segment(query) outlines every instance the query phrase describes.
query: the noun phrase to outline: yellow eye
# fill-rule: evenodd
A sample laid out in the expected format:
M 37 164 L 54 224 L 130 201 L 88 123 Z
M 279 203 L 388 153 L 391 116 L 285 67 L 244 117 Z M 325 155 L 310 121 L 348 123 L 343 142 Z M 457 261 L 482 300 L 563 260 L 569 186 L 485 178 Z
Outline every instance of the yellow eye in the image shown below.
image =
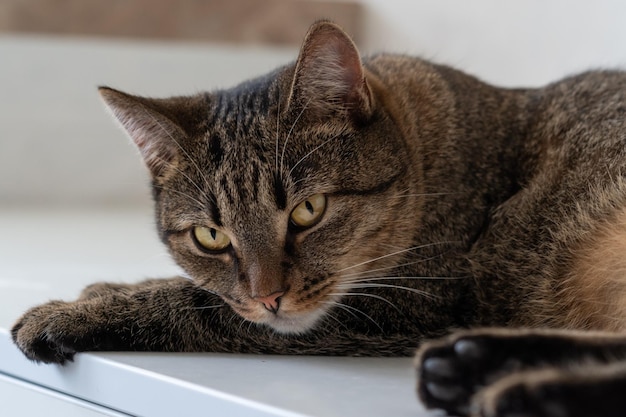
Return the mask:
M 217 229 L 199 226 L 193 227 L 193 235 L 196 241 L 201 247 L 210 251 L 221 251 L 229 247 L 231 243 L 229 237 L 225 234 Z
M 301 202 L 292 212 L 290 216 L 292 223 L 299 227 L 310 227 L 317 223 L 321 218 L 325 211 L 326 205 L 326 196 L 323 194 L 316 194 Z

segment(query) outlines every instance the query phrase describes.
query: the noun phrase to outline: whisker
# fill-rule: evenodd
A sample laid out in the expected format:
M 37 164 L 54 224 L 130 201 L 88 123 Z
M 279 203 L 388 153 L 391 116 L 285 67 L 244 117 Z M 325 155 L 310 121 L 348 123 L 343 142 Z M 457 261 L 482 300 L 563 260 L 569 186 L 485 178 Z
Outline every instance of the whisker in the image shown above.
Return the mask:
M 382 327 L 370 316 L 365 313 L 361 310 L 355 307 L 350 306 L 346 304 L 332 301 L 321 301 L 321 303 L 330 304 L 334 305 L 350 313 L 356 318 L 358 319 L 358 317 L 353 313 L 350 311 L 354 311 L 364 316 L 368 319 L 375 325 L 383 332 L 384 331 Z
M 231 328 L 231 325 L 235 318 L 241 318 L 241 316 L 240 316 L 233 311 L 233 313 L 231 317 L 227 322 L 225 326 L 227 328 Z M 244 321 L 246 320 L 244 319 L 243 319 Z
M 294 187 L 299 184 L 306 181 L 307 179 L 308 178 L 304 177 L 302 178 L 301 178 L 295 181 L 293 184 Z
M 345 307 L 348 307 L 345 304 L 333 301 L 319 301 L 319 303 L 332 305 L 342 309 L 347 312 L 351 315 L 357 319 L 360 319 L 355 313 Z
M 220 305 L 216 305 L 197 307 L 187 307 L 183 309 L 203 310 L 206 309 L 220 308 L 225 306 L 225 304 L 218 304 Z
M 280 161 L 280 172 L 282 176 L 282 174 L 284 157 L 288 142 L 293 131 L 299 120 L 304 113 L 310 103 L 312 99 L 311 97 L 305 104 L 300 112 L 296 118 L 289 131 L 285 140 L 282 151 Z
M 363 265 L 393 256 L 423 248 L 438 245 L 449 243 L 454 243 L 452 242 L 439 242 L 437 243 L 433 243 L 415 246 L 404 249 L 384 255 L 365 261 L 359 263 L 336 271 L 336 273 L 342 272 L 346 270 L 352 269 Z
M 142 107 L 144 111 L 167 135 L 177 146 L 180 150 L 187 158 L 193 165 L 206 184 L 210 184 L 203 172 L 199 167 L 194 159 L 190 155 L 173 136 L 145 107 Z
M 198 288 L 202 290 L 218 297 L 221 299 L 221 296 L 216 292 L 212 290 L 208 289 L 203 286 L 198 286 Z M 193 279 L 185 274 L 180 274 L 185 278 L 191 279 Z
M 376 299 L 384 302 L 388 304 L 392 307 L 397 311 L 400 312 L 399 308 L 393 303 L 384 297 L 373 294 L 365 293 L 359 293 L 361 292 L 353 293 L 348 292 L 346 293 L 333 293 L 328 295 L 337 296 L 363 296 Z
M 331 141 L 336 139 L 341 135 L 336 135 L 328 139 L 321 144 L 316 147 L 305 155 L 298 161 L 291 168 L 288 173 L 288 176 L 290 176 L 294 169 L 308 157 L 325 145 Z
M 466 279 L 469 277 L 448 277 L 426 276 L 381 276 L 377 277 L 373 276 L 367 277 L 367 276 L 362 279 L 346 280 L 341 283 L 353 283 L 368 282 L 382 280 L 401 280 L 405 279 L 410 280 L 419 280 L 423 281 L 428 280 L 457 280 Z
M 215 204 L 216 204 L 215 200 L 203 189 L 188 175 L 180 169 L 174 165 L 159 158 L 157 158 L 165 164 L 169 166 L 169 168 L 175 170 L 185 178 L 197 189 L 201 196 Z M 206 203 L 201 206 L 202 207 L 206 207 Z M 205 177 L 203 177 L 205 182 L 207 181 Z
M 253 325 L 256 325 L 256 323 L 252 321 L 249 321 L 249 323 L 247 327 L 247 333 L 249 334 L 251 333 L 251 329 Z
M 237 333 L 241 333 L 241 330 L 243 326 L 243 324 L 245 324 L 248 320 L 244 318 L 242 318 L 242 320 L 239 325 L 237 329 Z
M 431 257 L 425 258 L 418 260 L 397 265 L 393 265 L 365 271 L 363 271 L 342 275 L 342 278 L 349 278 L 357 276 L 376 272 L 386 270 L 407 266 L 416 264 L 434 259 L 440 256 L 439 255 Z
M 342 327 L 346 329 L 348 329 L 348 328 L 344 322 L 343 322 L 333 314 L 330 312 L 326 312 L 324 316 L 324 319 L 332 319 Z
M 159 189 L 170 192 L 175 193 L 184 197 L 194 202 L 198 205 L 197 209 L 204 209 L 206 208 L 206 204 L 195 198 L 183 192 L 168 187 L 158 186 Z
M 348 286 L 338 285 L 337 288 L 340 289 L 372 288 L 386 288 L 403 290 L 423 296 L 432 300 L 441 298 L 425 291 L 413 288 L 396 285 L 390 284 L 379 284 L 375 283 L 369 284 L 370 283 L 358 284 Z
M 199 192 L 199 193 L 204 199 L 209 201 L 215 205 L 217 205 L 216 201 L 206 190 L 199 186 L 197 182 L 196 182 L 188 175 L 176 166 L 165 160 L 157 158 L 165 164 L 169 166 L 170 169 L 174 169 L 189 181 Z M 206 185 L 210 185 L 207 178 L 200 172 L 204 182 Z M 206 202 L 201 204 L 200 208 L 204 209 L 207 205 Z M 192 159 L 192 163 L 196 164 Z

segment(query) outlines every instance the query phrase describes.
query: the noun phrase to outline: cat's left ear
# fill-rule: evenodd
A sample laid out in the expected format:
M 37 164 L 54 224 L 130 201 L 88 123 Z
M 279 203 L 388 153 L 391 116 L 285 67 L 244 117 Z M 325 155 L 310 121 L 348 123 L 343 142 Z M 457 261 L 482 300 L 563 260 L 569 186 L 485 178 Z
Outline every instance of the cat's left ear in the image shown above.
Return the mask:
M 107 87 L 100 87 L 99 92 L 105 103 L 138 148 L 148 169 L 154 178 L 161 176 L 170 167 L 175 165 L 177 156 L 181 149 L 181 144 L 187 137 L 178 120 L 176 109 L 183 108 L 183 103 L 179 103 L 177 99 L 153 99 L 130 95 Z
M 353 119 L 362 121 L 368 119 L 373 111 L 374 101 L 371 89 L 366 78 L 359 53 L 355 45 L 348 35 L 337 25 L 328 21 L 320 21 L 311 27 L 304 40 L 295 68 L 289 100 L 289 107 L 301 111 L 313 112 L 318 116 L 327 116 L 339 113 L 351 116 Z

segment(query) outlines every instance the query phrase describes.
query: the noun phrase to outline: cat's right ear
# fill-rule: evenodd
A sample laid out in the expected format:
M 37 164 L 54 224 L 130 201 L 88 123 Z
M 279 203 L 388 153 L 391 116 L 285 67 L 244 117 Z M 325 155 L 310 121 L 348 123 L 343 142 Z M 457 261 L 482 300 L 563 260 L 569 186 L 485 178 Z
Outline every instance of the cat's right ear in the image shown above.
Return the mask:
M 133 141 L 139 150 L 147 167 L 155 178 L 163 174 L 167 167 L 175 164 L 175 160 L 180 150 L 180 144 L 185 135 L 182 129 L 167 115 L 168 111 L 164 100 L 150 99 L 131 95 L 106 87 L 99 87 L 99 92 L 103 100 L 114 116 Z
M 365 120 L 371 116 L 374 105 L 373 95 L 364 71 L 357 48 L 349 36 L 337 25 L 328 21 L 319 21 L 311 26 L 302 45 L 295 67 L 288 107 L 296 110 L 313 112 L 322 120 L 324 116 L 341 114 L 350 116 L 356 120 Z

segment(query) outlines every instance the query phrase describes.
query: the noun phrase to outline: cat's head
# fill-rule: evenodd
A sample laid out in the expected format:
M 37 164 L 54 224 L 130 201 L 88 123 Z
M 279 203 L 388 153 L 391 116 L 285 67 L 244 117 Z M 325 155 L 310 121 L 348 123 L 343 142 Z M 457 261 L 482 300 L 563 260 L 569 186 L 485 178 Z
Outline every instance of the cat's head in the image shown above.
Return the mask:
M 228 90 L 187 97 L 150 100 L 101 87 L 101 95 L 139 149 L 152 176 L 158 227 L 162 238 L 177 261 L 198 284 L 222 297 L 241 316 L 253 322 L 266 324 L 281 332 L 302 332 L 311 327 L 350 290 L 351 283 L 398 263 L 403 249 L 411 245 L 420 203 L 406 195 L 416 191 L 414 167 L 388 93 L 380 81 L 363 67 L 355 45 L 341 29 L 330 22 L 319 22 L 309 30 L 296 63 Z

